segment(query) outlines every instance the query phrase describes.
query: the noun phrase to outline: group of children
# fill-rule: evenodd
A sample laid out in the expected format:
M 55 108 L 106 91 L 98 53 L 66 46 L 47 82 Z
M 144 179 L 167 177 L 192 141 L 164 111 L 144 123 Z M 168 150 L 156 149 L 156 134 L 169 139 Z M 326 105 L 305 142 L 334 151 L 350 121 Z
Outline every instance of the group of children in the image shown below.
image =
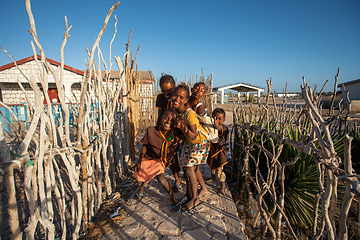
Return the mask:
M 215 109 L 212 113 L 213 120 L 211 125 L 218 133 L 218 138 L 209 140 L 209 128 L 201 122 L 201 118 L 208 114 L 204 105 L 201 101 L 205 94 L 206 90 L 205 84 L 201 82 L 196 83 L 190 91 L 188 86 L 181 84 L 177 86 L 172 76 L 168 75 L 164 75 L 160 79 L 161 94 L 157 95 L 156 104 L 158 111 L 158 118 L 156 126 L 147 128 L 146 132 L 141 141 L 142 146 L 138 162 L 135 166 L 135 170 L 133 176 L 137 179 L 139 188 L 136 198 L 140 201 L 144 194 L 144 185 L 149 182 L 156 176 L 159 182 L 170 196 L 173 208 L 176 213 L 182 210 L 190 210 L 200 204 L 199 196 L 207 193 L 207 188 L 199 168 L 199 164 L 204 164 L 208 163 L 212 172 L 212 176 L 211 180 L 218 178 L 221 183 L 219 194 L 225 194 L 225 175 L 223 171 L 223 166 L 227 163 L 226 158 L 226 141 L 228 133 L 228 128 L 223 124 L 225 120 L 225 111 L 219 108 Z M 179 174 L 182 166 L 184 174 L 184 178 L 186 182 L 186 195 L 180 200 L 176 199 L 175 194 L 181 185 Z M 165 168 L 170 167 L 175 179 L 175 183 L 172 187 L 164 175 Z M 198 193 L 198 184 L 199 182 L 200 188 Z

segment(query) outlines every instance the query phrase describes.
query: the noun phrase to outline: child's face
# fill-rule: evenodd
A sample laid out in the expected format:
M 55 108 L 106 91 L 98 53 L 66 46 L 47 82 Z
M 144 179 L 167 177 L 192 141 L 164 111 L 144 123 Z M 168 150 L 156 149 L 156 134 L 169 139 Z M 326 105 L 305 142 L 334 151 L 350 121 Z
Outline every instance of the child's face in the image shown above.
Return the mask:
M 173 107 L 177 109 L 183 106 L 188 101 L 188 97 L 187 92 L 183 89 L 180 88 L 173 94 L 172 99 L 173 103 Z
M 174 115 L 172 112 L 166 112 L 168 113 L 164 115 L 162 119 L 161 126 L 162 130 L 167 131 L 171 129 L 171 120 L 173 119 Z
M 193 87 L 192 91 L 192 95 L 197 99 L 199 99 L 203 98 L 206 91 L 205 86 L 202 84 L 197 84 Z
M 224 114 L 220 113 L 215 113 L 214 116 L 214 120 L 219 122 L 219 124 L 223 124 L 225 120 Z
M 166 82 L 164 83 L 160 86 L 162 93 L 168 101 L 169 100 L 170 100 L 172 96 L 173 92 L 175 86 L 170 82 Z

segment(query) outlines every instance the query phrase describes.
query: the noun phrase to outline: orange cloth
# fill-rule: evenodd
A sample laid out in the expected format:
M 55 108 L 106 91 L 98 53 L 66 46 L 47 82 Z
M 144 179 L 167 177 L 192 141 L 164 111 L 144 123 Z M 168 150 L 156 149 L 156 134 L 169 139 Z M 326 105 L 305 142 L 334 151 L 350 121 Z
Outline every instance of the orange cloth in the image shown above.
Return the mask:
M 156 160 L 149 160 L 145 158 L 143 158 L 141 164 L 141 166 L 139 170 L 134 172 L 133 175 L 133 176 L 137 181 L 142 182 L 148 183 L 156 176 L 162 173 L 164 173 L 165 167 L 162 161 Z

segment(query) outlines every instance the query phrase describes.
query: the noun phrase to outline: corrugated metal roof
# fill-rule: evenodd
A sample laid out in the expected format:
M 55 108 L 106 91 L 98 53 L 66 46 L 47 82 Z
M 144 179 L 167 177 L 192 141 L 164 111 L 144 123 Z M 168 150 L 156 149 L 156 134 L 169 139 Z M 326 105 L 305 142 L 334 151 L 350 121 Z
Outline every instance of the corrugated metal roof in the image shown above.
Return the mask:
M 149 71 L 137 71 L 138 75 L 139 73 L 139 78 L 142 83 L 151 83 L 155 82 L 155 79 L 153 74 L 152 71 L 148 70 Z M 114 70 L 110 72 L 110 79 L 115 80 L 120 78 L 120 75 L 118 70 Z M 102 71 L 103 78 L 105 78 L 106 71 Z
M 142 83 L 154 83 L 155 81 L 154 75 L 153 75 L 152 71 L 148 70 L 146 71 L 137 71 L 138 75 L 139 73 L 139 78 Z M 80 70 L 69 66 L 68 65 L 64 65 L 64 69 L 79 74 L 83 76 L 85 72 L 85 71 Z M 31 56 L 26 58 L 16 61 L 16 64 L 19 65 L 35 60 L 34 56 Z M 119 71 L 111 71 L 110 74 L 110 79 L 116 80 L 120 78 L 119 73 Z M 0 71 L 2 71 L 11 68 L 15 66 L 14 62 L 10 63 L 2 66 L 0 66 Z M 46 58 L 47 61 L 52 64 L 57 66 L 61 66 L 61 63 L 58 62 L 48 58 Z M 102 73 L 103 78 L 105 78 L 105 71 L 101 71 Z M 41 59 L 41 55 L 37 55 L 37 59 Z
M 68 70 L 69 71 L 79 74 L 83 76 L 85 72 L 75 68 L 71 67 L 67 65 L 64 65 L 64 69 Z M 32 61 L 35 59 L 34 55 L 31 56 L 17 61 L 16 60 L 16 64 L 19 65 Z M 0 67 L 0 71 L 2 71 L 11 68 L 15 66 L 15 63 L 14 62 L 1 66 Z M 46 58 L 47 61 L 52 64 L 57 66 L 61 66 L 61 63 L 58 62 L 48 58 Z M 39 55 L 37 55 L 37 59 L 41 59 L 41 56 Z

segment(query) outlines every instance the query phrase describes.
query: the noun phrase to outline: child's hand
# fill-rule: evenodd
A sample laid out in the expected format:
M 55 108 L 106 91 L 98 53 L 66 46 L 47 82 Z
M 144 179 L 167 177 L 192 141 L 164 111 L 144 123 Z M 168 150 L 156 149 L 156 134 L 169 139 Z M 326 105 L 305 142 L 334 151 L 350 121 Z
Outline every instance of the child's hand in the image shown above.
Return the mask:
M 173 118 L 171 121 L 171 128 L 177 127 L 177 128 L 181 129 L 182 125 L 182 121 L 177 118 Z
M 220 124 L 220 119 L 219 119 L 215 117 L 214 120 L 214 124 L 217 128 Z

